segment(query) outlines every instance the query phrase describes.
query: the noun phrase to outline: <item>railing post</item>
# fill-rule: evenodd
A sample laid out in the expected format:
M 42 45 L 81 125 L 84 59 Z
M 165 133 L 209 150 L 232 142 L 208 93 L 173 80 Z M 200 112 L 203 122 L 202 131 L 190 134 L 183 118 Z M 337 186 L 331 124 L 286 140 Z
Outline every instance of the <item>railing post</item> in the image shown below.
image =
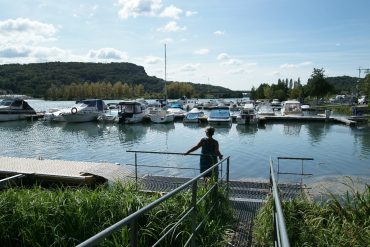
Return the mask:
M 226 177 L 227 191 L 227 196 L 229 199 L 229 182 L 230 174 L 229 176 L 230 168 L 230 157 L 227 157 L 226 173 Z
M 192 226 L 191 224 L 192 229 L 192 233 L 191 246 L 194 247 L 196 246 L 196 228 L 197 210 L 197 181 L 194 181 L 193 185 L 192 183 L 192 204 L 191 204 L 193 208 L 192 215 Z
M 137 219 L 135 219 L 130 225 L 130 247 L 137 247 L 138 245 L 138 232 Z
M 135 152 L 135 178 L 136 190 L 138 190 L 138 171 L 137 156 L 137 152 Z

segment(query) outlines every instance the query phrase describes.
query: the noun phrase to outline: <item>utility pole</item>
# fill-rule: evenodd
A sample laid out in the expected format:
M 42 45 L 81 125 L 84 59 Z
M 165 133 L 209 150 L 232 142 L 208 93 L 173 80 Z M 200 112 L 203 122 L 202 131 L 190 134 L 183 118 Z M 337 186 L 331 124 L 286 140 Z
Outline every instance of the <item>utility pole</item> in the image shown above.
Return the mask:
M 367 69 L 359 67 L 358 69 L 359 73 L 358 78 L 358 82 L 356 88 L 356 94 L 358 93 L 358 89 L 361 77 L 361 71 L 365 72 L 364 73 L 364 74 L 368 74 L 370 73 L 370 69 L 368 67 Z

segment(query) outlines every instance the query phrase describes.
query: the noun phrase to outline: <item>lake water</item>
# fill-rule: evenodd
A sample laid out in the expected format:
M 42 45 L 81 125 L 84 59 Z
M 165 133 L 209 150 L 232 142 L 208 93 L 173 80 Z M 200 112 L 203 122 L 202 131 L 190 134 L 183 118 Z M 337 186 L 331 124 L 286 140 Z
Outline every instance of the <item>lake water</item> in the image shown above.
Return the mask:
M 299 157 L 311 157 L 315 160 L 305 162 L 305 172 L 312 173 L 317 177 L 350 175 L 355 176 L 370 176 L 370 129 L 369 125 L 354 127 L 330 123 L 270 123 L 263 127 L 241 126 L 234 124 L 230 127 L 217 127 L 214 138 L 219 141 L 221 151 L 224 157 L 230 156 L 231 166 L 230 175 L 232 179 L 255 178 L 268 179 L 268 164 L 270 156 L 276 163 L 276 158 L 280 156 Z M 0 155 L 3 156 L 69 160 L 99 162 L 120 163 L 121 165 L 134 163 L 134 154 L 126 151 L 131 150 L 169 152 L 185 152 L 197 143 L 204 136 L 204 130 L 207 125 L 184 125 L 181 121 L 170 124 L 143 124 L 125 125 L 92 123 L 54 123 L 18 121 L 19 122 L 0 122 Z M 199 168 L 199 157 L 195 156 L 146 154 L 138 154 L 139 164 L 174 167 Z M 141 168 L 140 173 L 150 173 L 158 175 L 181 176 L 194 176 L 200 172 L 195 170 L 187 170 L 156 168 Z M 28 100 L 29 104 L 38 111 L 45 111 L 51 108 L 71 106 L 73 102 L 59 101 L 51 102 L 39 100 Z M 285 171 L 300 171 L 300 162 L 285 162 L 284 167 Z

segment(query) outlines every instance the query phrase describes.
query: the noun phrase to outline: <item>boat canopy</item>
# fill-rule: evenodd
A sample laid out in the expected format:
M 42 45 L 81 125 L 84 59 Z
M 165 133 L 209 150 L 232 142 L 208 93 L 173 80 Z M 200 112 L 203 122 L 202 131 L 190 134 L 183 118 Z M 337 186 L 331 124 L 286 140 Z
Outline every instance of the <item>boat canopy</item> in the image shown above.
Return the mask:
M 212 109 L 210 113 L 210 118 L 225 119 L 231 118 L 230 117 L 230 112 L 228 108 L 214 108 L 216 109 Z
M 34 109 L 25 101 L 22 99 L 17 98 L 13 99 L 5 99 L 0 102 L 0 106 L 5 106 L 20 107 L 24 110 L 30 110 L 34 111 Z
M 105 110 L 106 106 L 103 100 L 99 99 L 88 99 L 84 100 L 76 101 L 76 104 L 84 104 L 88 106 L 89 107 L 97 107 L 98 110 L 101 111 Z
M 125 102 L 120 102 L 118 103 L 120 112 L 129 113 L 141 113 L 143 108 L 142 109 L 142 104 L 138 102 L 134 101 L 123 101 Z

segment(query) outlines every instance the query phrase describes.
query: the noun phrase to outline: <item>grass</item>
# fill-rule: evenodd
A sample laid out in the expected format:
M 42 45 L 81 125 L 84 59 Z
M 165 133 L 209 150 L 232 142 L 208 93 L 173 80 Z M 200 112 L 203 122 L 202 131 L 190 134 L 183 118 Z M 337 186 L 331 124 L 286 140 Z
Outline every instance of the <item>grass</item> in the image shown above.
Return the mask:
M 88 187 L 47 189 L 37 186 L 30 188 L 12 188 L 1 191 L 0 204 L 0 241 L 2 246 L 74 246 L 113 224 L 160 197 L 160 194 L 148 194 L 135 191 L 132 186 L 117 183 L 110 187 L 105 185 L 92 189 Z M 180 218 L 184 211 L 188 209 L 191 196 L 190 192 L 184 192 L 163 203 L 143 216 L 138 220 L 139 238 L 139 246 L 148 246 L 153 244 L 166 229 L 173 225 L 176 220 Z M 229 207 L 224 193 L 220 189 L 218 203 L 214 213 L 200 230 L 196 240 L 203 246 L 222 246 L 223 236 L 231 219 Z M 171 236 L 167 238 L 161 246 L 181 246 L 190 235 L 191 231 L 190 219 L 186 219 L 184 223 L 179 225 Z M 129 246 L 129 229 L 125 227 L 99 244 L 99 246 Z M 200 219 L 207 211 L 207 199 L 200 205 L 198 215 Z M 204 193 L 204 189 L 199 191 L 199 196 Z
M 289 239 L 292 246 L 367 246 L 370 242 L 370 186 L 368 184 L 367 189 L 362 193 L 353 190 L 342 197 L 331 194 L 329 200 L 325 202 L 315 202 L 303 197 L 299 198 L 283 203 L 283 209 L 286 222 Z M 253 239 L 256 245 L 261 246 L 273 246 L 272 237 L 272 200 L 271 197 L 256 217 L 253 235 Z

